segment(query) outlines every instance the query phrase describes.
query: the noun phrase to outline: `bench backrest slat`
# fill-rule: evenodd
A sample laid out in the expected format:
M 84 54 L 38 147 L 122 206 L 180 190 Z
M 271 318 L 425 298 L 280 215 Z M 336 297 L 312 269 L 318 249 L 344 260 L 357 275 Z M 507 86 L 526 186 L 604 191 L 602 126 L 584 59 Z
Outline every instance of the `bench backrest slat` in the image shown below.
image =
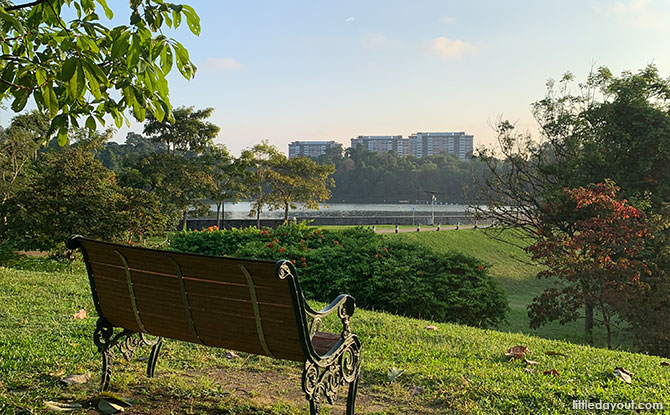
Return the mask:
M 300 333 L 301 325 L 296 319 L 292 289 L 289 279 L 279 279 L 274 272 L 275 262 L 214 257 L 130 247 L 84 239 L 79 240 L 90 266 L 92 285 L 96 292 L 101 314 L 113 325 L 160 336 L 285 359 L 303 361 L 305 357 Z M 128 284 L 128 273 L 132 284 Z

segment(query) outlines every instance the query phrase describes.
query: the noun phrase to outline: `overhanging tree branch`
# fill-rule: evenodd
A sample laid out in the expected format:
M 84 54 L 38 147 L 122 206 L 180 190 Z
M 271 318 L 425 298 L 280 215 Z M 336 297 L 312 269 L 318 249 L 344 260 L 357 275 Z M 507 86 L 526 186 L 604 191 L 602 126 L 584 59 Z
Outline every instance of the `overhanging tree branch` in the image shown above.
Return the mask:
M 38 0 L 31 2 L 12 6 L 5 8 L 5 11 L 12 11 L 27 8 L 44 3 L 48 3 L 51 1 L 49 0 Z

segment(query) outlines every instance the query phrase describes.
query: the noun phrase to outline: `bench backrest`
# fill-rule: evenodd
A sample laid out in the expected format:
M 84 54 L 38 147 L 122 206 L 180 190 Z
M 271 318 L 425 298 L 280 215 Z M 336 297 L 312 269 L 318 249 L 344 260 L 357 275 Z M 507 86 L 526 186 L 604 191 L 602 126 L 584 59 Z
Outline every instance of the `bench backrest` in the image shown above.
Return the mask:
M 82 248 L 98 313 L 115 326 L 159 336 L 290 360 L 305 361 L 306 355 L 304 301 L 292 268 L 286 261 L 282 263 L 190 254 L 133 247 L 74 237 L 74 243 Z

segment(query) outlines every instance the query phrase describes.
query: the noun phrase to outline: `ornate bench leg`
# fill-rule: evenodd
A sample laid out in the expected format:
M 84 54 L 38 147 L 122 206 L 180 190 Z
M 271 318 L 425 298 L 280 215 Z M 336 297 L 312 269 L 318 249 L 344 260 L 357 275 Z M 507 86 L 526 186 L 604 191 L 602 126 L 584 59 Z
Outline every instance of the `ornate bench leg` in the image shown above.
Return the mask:
M 108 388 L 111 377 L 112 368 L 111 368 L 113 356 L 112 349 L 115 343 L 112 339 L 114 333 L 113 326 L 103 318 L 99 318 L 97 321 L 96 328 L 94 332 L 94 343 L 102 356 L 101 390 L 105 390 Z
M 147 365 L 147 377 L 154 377 L 155 368 L 160 350 L 162 345 L 163 338 L 159 337 L 155 344 L 152 347 L 151 351 Z
M 349 383 L 347 400 L 347 404 L 346 415 L 354 415 L 355 409 L 355 402 L 358 385 L 359 379 L 359 375 L 357 374 L 355 379 L 353 382 Z
M 302 377 L 302 385 L 305 396 L 309 402 L 311 415 L 318 415 L 323 397 L 332 405 L 337 398 L 338 390 L 340 386 L 348 385 L 347 407 L 346 411 L 347 415 L 354 415 L 356 395 L 360 373 L 360 344 L 355 336 L 353 335 L 333 360 L 317 362 L 306 360 Z
M 100 387 L 102 392 L 108 389 L 111 379 L 112 369 L 113 355 L 113 351 L 111 347 L 102 352 L 102 366 L 101 385 Z

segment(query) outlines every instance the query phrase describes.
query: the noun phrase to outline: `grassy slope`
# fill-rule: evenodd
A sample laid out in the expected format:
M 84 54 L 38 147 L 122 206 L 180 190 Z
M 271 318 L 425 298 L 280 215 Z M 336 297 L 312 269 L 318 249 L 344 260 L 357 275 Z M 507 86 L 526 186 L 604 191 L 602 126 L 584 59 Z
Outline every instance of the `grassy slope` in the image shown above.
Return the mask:
M 529 255 L 522 250 L 511 245 L 494 239 L 486 235 L 484 230 L 465 229 L 458 231 L 432 232 L 424 232 L 400 234 L 391 236 L 406 239 L 439 251 L 456 250 L 472 255 L 491 264 L 490 272 L 501 284 L 509 301 L 510 309 L 507 323 L 498 328 L 501 330 L 524 333 L 546 338 L 566 340 L 571 342 L 584 343 L 582 320 L 565 325 L 557 323 L 552 323 L 535 330 L 529 329 L 529 320 L 526 308 L 532 299 L 553 283 L 549 281 L 536 279 L 536 274 L 542 269 L 537 265 L 531 264 Z M 604 330 L 595 330 L 595 337 L 596 345 L 605 346 Z M 518 245 L 523 244 L 523 240 L 511 234 L 503 234 L 503 238 Z M 614 343 L 625 347 L 628 343 L 624 338 L 615 338 Z
M 353 329 L 361 338 L 364 347 L 361 394 L 369 402 L 357 413 L 454 413 L 458 414 L 481 413 L 572 413 L 572 399 L 614 402 L 670 402 L 670 368 L 661 366 L 659 358 L 593 348 L 518 334 L 497 332 L 447 324 L 436 324 L 437 331 L 423 329 L 429 322 L 361 310 L 354 317 Z M 96 385 L 99 380 L 99 359 L 90 338 L 96 321 L 93 314 L 84 320 L 73 320 L 72 314 L 81 307 L 94 314 L 86 277 L 80 266 L 74 273 L 20 271 L 0 267 L 0 413 L 9 415 L 21 413 L 40 413 L 45 400 L 85 402 L 97 395 Z M 274 372 L 295 380 L 289 387 L 299 395 L 299 370 L 295 365 L 252 356 L 231 360 L 225 359 L 225 350 L 211 349 L 176 341 L 167 341 L 157 369 L 159 376 L 156 380 L 145 380 L 140 362 L 117 363 L 112 388 L 119 396 L 134 396 L 139 401 L 128 413 L 165 414 L 169 413 L 292 414 L 306 413 L 303 401 L 299 396 L 288 403 L 273 399 L 265 403 L 256 403 L 270 385 L 259 381 L 258 390 L 237 398 L 232 387 L 224 386 L 227 372 L 260 373 L 269 380 Z M 534 353 L 532 358 L 539 362 L 535 373 L 526 373 L 522 361 L 509 361 L 501 356 L 506 348 L 519 344 L 527 345 Z M 57 380 L 65 374 L 86 372 L 93 374 L 93 380 L 85 385 L 70 387 L 61 386 Z M 613 378 L 612 371 L 619 365 L 635 373 L 630 386 Z M 392 365 L 406 370 L 393 384 L 389 384 L 385 374 Z M 414 398 L 409 391 L 417 385 L 426 391 Z M 556 369 L 561 376 L 542 375 L 548 369 Z M 567 356 L 547 356 L 546 351 L 562 352 Z

